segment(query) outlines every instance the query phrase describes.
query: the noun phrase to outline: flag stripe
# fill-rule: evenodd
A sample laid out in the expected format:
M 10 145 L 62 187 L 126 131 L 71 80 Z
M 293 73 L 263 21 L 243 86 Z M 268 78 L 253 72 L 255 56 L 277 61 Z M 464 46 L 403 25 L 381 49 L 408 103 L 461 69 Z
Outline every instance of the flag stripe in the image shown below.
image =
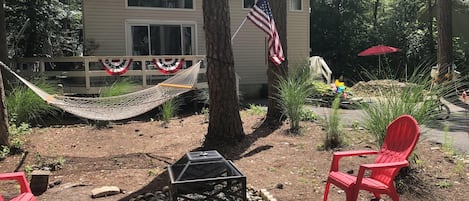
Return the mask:
M 251 10 L 248 14 L 247 18 L 260 29 L 268 35 L 269 53 L 269 58 L 275 65 L 279 65 L 285 60 L 281 44 L 276 27 L 271 11 L 270 6 L 267 0 L 258 0 Z

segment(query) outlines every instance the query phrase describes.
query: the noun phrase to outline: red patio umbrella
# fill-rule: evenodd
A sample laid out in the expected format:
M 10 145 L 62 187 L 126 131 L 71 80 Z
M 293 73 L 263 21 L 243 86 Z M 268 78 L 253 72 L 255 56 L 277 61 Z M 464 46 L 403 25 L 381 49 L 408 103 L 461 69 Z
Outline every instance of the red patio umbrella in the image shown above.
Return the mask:
M 369 48 L 364 50 L 357 55 L 360 56 L 369 56 L 378 55 L 379 57 L 379 68 L 378 73 L 380 73 L 381 65 L 380 59 L 380 55 L 397 52 L 401 50 L 401 49 L 395 47 L 382 45 L 376 45 L 378 46 L 373 46 Z
M 377 45 L 369 48 L 359 53 L 358 56 L 368 56 L 377 55 L 381 55 L 389 53 L 392 53 L 400 51 L 400 50 L 401 49 L 390 46 L 381 45 Z

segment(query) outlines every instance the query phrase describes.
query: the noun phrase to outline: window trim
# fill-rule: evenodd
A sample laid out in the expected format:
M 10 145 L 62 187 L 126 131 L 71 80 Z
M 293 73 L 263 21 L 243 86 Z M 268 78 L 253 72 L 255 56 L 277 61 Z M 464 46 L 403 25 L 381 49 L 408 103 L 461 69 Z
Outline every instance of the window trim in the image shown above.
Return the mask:
M 290 1 L 289 7 L 289 11 L 294 12 L 303 12 L 304 9 L 303 6 L 304 8 L 303 4 L 303 0 L 298 0 L 300 1 L 301 9 L 297 10 L 298 9 L 293 9 L 293 6 L 292 5 L 294 0 L 290 0 L 289 3 Z
M 169 11 L 167 10 L 184 11 L 195 11 L 196 9 L 196 0 L 192 0 L 193 4 L 193 8 L 172 8 L 156 7 L 152 7 L 134 6 L 129 6 L 128 3 L 129 0 L 124 0 L 125 4 L 125 8 L 128 9 L 133 9 L 150 10 L 164 10 Z
M 132 47 L 133 49 L 132 42 L 132 34 L 131 32 L 132 26 L 139 26 L 160 25 L 191 25 L 193 28 L 192 32 L 193 32 L 192 40 L 193 50 L 193 54 L 191 55 L 198 55 L 198 36 L 197 29 L 198 31 L 197 22 L 193 21 L 173 21 L 151 20 L 145 20 L 129 19 L 125 21 L 125 41 L 126 55 L 130 56 L 134 55 L 131 53 L 133 52 Z

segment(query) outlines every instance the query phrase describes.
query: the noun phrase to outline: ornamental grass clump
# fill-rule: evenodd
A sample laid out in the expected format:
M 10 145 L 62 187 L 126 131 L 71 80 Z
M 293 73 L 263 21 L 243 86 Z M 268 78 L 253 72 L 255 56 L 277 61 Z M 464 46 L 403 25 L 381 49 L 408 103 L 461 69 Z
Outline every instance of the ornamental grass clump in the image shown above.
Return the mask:
M 439 115 L 438 107 L 440 103 L 439 99 L 442 98 L 448 89 L 444 86 L 434 87 L 429 69 L 424 67 L 417 67 L 415 71 L 411 74 L 405 83 L 395 82 L 391 82 L 383 89 L 378 89 L 378 98 L 370 104 L 362 104 L 362 108 L 365 113 L 365 126 L 375 138 L 377 145 L 381 146 L 385 137 L 387 125 L 396 118 L 404 114 L 408 114 L 412 116 L 421 124 L 426 124 L 436 119 Z
M 161 120 L 163 121 L 163 125 L 166 126 L 168 125 L 171 119 L 171 118 L 175 117 L 182 104 L 182 102 L 178 99 L 176 97 L 165 102 L 160 106 L 160 110 Z
M 278 93 L 276 97 L 280 99 L 280 106 L 284 115 L 288 118 L 290 125 L 290 132 L 292 133 L 299 134 L 300 130 L 300 122 L 302 119 L 306 98 L 311 94 L 312 90 L 311 82 L 312 78 L 309 68 L 302 67 L 296 68 L 292 70 L 286 77 L 280 77 L 276 86 Z
M 123 95 L 128 93 L 133 92 L 138 85 L 133 82 L 129 79 L 121 79 L 123 80 L 118 80 L 113 83 L 112 84 L 111 86 L 101 91 L 100 92 L 99 97 L 109 97 Z
M 324 121 L 325 133 L 324 145 L 323 143 L 323 145 L 325 150 L 340 147 L 343 145 L 343 126 L 341 122 L 340 113 L 339 115 L 340 110 L 339 106 L 341 101 L 339 96 L 337 96 L 333 101 L 332 103 L 331 112 L 328 118 L 327 115 Z
M 14 118 L 14 122 L 18 124 L 25 123 L 32 125 L 40 124 L 45 123 L 49 119 L 58 117 L 61 113 L 61 110 L 53 106 L 48 104 L 30 89 L 26 86 L 22 85 L 19 85 L 14 87 L 11 91 L 6 94 L 7 111 L 10 118 Z M 48 93 L 52 94 L 56 93 L 56 88 L 51 84 L 44 81 L 41 81 L 34 83 L 37 86 Z

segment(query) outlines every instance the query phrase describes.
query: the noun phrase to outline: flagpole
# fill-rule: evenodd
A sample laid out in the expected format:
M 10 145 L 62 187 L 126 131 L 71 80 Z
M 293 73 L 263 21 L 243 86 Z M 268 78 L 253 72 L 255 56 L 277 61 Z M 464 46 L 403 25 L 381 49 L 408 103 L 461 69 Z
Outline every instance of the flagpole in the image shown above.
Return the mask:
M 233 35 L 231 39 L 231 43 L 232 42 L 242 27 L 245 23 L 247 19 L 247 17 L 245 17 L 243 21 Z

